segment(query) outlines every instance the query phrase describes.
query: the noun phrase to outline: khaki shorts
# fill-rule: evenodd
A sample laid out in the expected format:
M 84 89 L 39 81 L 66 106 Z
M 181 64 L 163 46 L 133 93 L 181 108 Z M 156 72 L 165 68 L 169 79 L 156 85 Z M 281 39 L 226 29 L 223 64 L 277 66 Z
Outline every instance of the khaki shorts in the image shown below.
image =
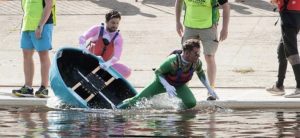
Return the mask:
M 187 40 L 190 39 L 197 39 L 201 40 L 204 55 L 215 55 L 216 52 L 218 47 L 218 43 L 217 28 L 218 27 L 214 26 L 213 27 L 205 29 L 195 29 L 186 27 L 184 33 L 184 35 L 182 39 L 182 43 Z

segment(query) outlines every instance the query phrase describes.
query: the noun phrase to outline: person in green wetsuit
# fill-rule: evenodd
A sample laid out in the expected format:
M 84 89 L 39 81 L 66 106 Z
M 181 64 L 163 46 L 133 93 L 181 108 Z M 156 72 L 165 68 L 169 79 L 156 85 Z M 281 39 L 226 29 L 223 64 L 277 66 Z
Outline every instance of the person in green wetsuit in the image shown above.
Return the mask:
M 200 54 L 200 44 L 199 40 L 195 39 L 189 39 L 183 43 L 181 55 L 176 51 L 175 54 L 171 54 L 160 66 L 155 72 L 156 77 L 154 81 L 146 87 L 140 93 L 133 97 L 125 100 L 116 107 L 122 109 L 123 109 L 133 105 L 142 98 L 150 98 L 155 95 L 162 93 L 167 92 L 170 97 L 176 96 L 181 99 L 186 109 L 193 108 L 196 104 L 196 100 L 192 92 L 185 83 L 189 82 L 192 78 L 194 71 L 200 80 L 206 87 L 213 97 L 215 99 L 218 97 L 208 84 L 205 74 L 202 68 L 202 63 L 199 58 Z

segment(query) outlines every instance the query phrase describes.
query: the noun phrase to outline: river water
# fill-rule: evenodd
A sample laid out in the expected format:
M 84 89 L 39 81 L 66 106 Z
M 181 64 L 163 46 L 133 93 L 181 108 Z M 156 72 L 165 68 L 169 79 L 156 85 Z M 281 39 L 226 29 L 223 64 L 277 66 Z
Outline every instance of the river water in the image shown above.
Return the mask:
M 180 110 L 174 109 L 149 109 L 145 108 L 141 109 L 119 110 L 97 109 L 78 109 L 74 108 L 60 109 L 56 109 L 45 107 L 2 107 L 0 110 L 0 137 L 295 137 L 300 136 L 300 110 L 282 110 L 278 109 L 274 110 L 236 110 L 216 108 L 210 107 L 206 109 Z

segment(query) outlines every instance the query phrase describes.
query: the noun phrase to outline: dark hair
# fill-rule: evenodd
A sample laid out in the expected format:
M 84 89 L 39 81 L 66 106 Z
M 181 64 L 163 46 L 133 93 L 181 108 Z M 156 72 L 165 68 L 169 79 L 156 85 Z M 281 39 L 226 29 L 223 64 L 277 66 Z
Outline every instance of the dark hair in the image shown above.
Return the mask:
M 105 16 L 106 22 L 107 22 L 114 18 L 118 18 L 121 19 L 121 15 L 119 11 L 113 10 L 109 11 Z
M 200 45 L 200 41 L 197 39 L 189 39 L 185 41 L 182 46 L 183 51 L 192 51 L 194 47 L 195 48 L 200 48 L 201 46 Z

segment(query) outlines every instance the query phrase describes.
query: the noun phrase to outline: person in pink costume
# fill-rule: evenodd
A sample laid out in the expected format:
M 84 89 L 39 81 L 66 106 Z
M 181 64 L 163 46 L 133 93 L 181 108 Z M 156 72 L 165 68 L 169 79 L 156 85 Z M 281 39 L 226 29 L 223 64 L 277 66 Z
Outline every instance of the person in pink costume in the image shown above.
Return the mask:
M 111 66 L 113 68 L 118 72 L 125 78 L 129 77 L 131 73 L 131 69 L 124 65 L 116 62 L 120 60 L 120 59 L 122 52 L 123 44 L 123 40 L 121 35 L 117 29 L 118 29 L 119 23 L 121 19 L 121 16 L 119 12 L 115 10 L 112 10 L 105 15 L 106 21 L 106 25 L 105 27 L 103 23 L 100 25 L 95 25 L 93 26 L 83 34 L 79 37 L 79 43 L 81 48 L 92 53 L 101 58 L 106 62 L 101 65 L 101 66 L 107 69 Z M 87 46 L 86 43 L 89 39 L 90 42 Z

